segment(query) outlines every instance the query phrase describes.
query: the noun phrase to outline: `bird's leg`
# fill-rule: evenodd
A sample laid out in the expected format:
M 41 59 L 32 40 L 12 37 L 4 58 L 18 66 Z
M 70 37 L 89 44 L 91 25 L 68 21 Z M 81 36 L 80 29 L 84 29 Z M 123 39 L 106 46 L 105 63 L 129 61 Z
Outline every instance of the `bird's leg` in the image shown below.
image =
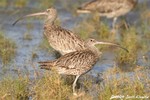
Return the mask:
M 117 20 L 117 17 L 115 17 L 114 16 L 112 25 L 113 29 L 115 29 L 115 25 Z
M 114 33 L 116 33 L 116 29 L 115 25 L 117 20 L 117 17 L 114 17 L 113 19 L 112 28 L 111 32 Z
M 78 79 L 80 76 L 81 75 L 77 75 L 73 83 L 73 95 L 77 95 L 76 90 L 75 92 L 76 83 Z

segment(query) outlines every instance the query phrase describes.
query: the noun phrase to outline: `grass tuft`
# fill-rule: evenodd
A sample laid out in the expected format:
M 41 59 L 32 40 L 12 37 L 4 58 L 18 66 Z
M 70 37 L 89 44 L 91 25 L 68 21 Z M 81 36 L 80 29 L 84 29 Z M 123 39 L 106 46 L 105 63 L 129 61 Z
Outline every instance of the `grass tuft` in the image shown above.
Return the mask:
M 28 79 L 22 77 L 20 78 L 14 79 L 10 77 L 7 77 L 3 79 L 0 81 L 0 99 L 3 100 L 27 100 L 29 96 L 28 87 Z
M 7 1 L 5 0 L 1 0 L 0 3 L 0 7 L 5 7 L 7 5 Z
M 50 74 L 46 73 L 44 77 L 36 81 L 35 86 L 34 84 L 33 91 L 35 92 L 35 96 L 34 94 L 33 99 L 48 100 L 48 99 L 57 100 L 64 100 L 68 99 L 72 92 L 70 86 L 68 86 L 64 84 L 64 80 L 61 79 L 60 75 L 55 72 Z
M 128 49 L 129 53 L 126 52 L 122 50 L 118 53 L 117 58 L 116 58 L 119 64 L 125 64 L 133 66 L 135 66 L 137 62 L 135 61 L 137 61 L 137 57 L 138 49 L 140 48 L 140 44 L 138 34 L 137 36 L 136 29 L 132 27 L 131 28 L 123 33 L 122 32 L 123 37 L 122 35 L 122 40 L 120 44 L 126 48 Z
M 108 40 L 108 38 L 113 38 L 112 37 L 112 36 L 110 37 L 110 34 L 109 27 L 102 22 L 100 22 L 100 18 L 97 14 L 97 12 L 95 15 L 91 16 L 82 22 L 74 29 L 76 33 L 78 33 L 82 38 L 86 39 L 90 37 L 96 38 L 102 40 Z
M 150 95 L 147 91 L 149 90 L 147 87 L 149 83 L 148 71 L 134 72 L 133 74 L 125 73 L 120 72 L 116 74 L 112 73 L 111 69 L 107 71 L 104 74 L 104 84 L 101 85 L 100 90 L 101 92 L 99 94 L 99 99 L 102 100 L 108 100 L 110 99 L 112 95 L 120 95 L 125 96 L 124 99 L 128 96 L 126 95 L 133 96 L 148 96 Z M 141 99 L 134 98 L 131 100 L 139 100 Z
M 26 6 L 28 2 L 27 0 L 15 0 L 14 5 L 16 6 L 14 7 L 18 7 L 21 8 Z
M 24 33 L 23 39 L 26 40 L 32 40 L 32 35 L 29 33 Z
M 15 55 L 16 51 L 16 45 L 12 40 L 7 38 L 3 35 L 5 33 L 0 32 L 0 55 L 2 62 L 4 65 L 9 63 Z
M 38 1 L 40 2 L 39 6 L 41 7 L 39 8 L 43 8 L 46 9 L 52 6 L 53 6 L 53 5 L 55 1 L 56 0 L 42 0 Z

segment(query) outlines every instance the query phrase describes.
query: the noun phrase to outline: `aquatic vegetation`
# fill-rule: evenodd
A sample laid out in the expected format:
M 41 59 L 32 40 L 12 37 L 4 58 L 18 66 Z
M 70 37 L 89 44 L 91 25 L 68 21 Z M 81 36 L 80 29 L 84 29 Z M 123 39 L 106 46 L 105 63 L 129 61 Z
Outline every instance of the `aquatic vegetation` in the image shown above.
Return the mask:
M 0 7 L 5 7 L 10 5 L 7 4 L 10 4 L 14 6 L 15 7 L 20 8 L 25 7 L 29 4 L 27 3 L 31 1 L 25 0 L 15 0 L 11 1 L 7 0 L 1 0 L 0 3 Z M 37 0 L 38 3 L 39 1 L 39 7 L 42 8 L 47 8 L 53 5 L 55 1 L 56 0 Z
M 59 74 L 54 71 L 52 71 L 54 72 L 50 74 L 48 73 L 45 74 L 44 77 L 38 80 L 36 80 L 35 85 L 33 87 L 32 91 L 34 91 L 35 95 L 34 94 L 32 98 L 34 99 L 49 100 L 47 99 L 62 100 L 66 100 L 70 96 L 72 92 L 71 91 L 71 87 L 64 84 L 64 80 L 62 79 L 61 78 Z
M 132 26 L 129 30 L 125 31 L 123 31 L 125 32 L 121 34 L 123 35 L 122 38 L 121 42 L 120 44 L 129 50 L 129 53 L 127 53 L 123 51 L 118 52 L 117 57 L 118 58 L 116 58 L 119 64 L 128 64 L 135 67 L 137 58 L 137 54 L 140 44 L 139 38 L 137 34 L 136 29 L 133 27 Z
M 21 8 L 26 6 L 28 2 L 27 0 L 15 0 L 14 5 L 16 7 L 17 7 Z
M 149 96 L 149 90 L 148 86 L 150 81 L 149 80 L 149 75 L 148 77 L 149 71 L 149 70 L 144 69 L 135 71 L 132 73 L 125 73 L 121 71 L 118 67 L 113 67 L 103 73 L 103 76 L 102 76 L 104 80 L 101 82 L 96 83 L 94 79 L 88 76 L 81 77 L 82 80 L 79 80 L 80 84 L 80 88 L 78 91 L 78 96 L 76 97 L 72 95 L 71 86 L 65 84 L 69 84 L 63 80 L 57 72 L 53 71 L 55 73 L 47 73 L 40 79 L 35 81 L 36 85 L 34 85 L 33 89 L 31 90 L 35 92 L 35 94 L 33 97 L 34 99 L 38 98 L 43 99 L 47 99 L 51 98 L 56 99 L 63 99 L 61 100 L 68 99 L 82 99 L 91 100 L 95 98 L 99 98 L 99 100 L 108 100 L 110 99 L 112 95 L 122 95 L 126 97 L 127 95 L 134 96 Z
M 38 58 L 38 54 L 36 52 L 32 52 L 32 61 L 37 58 Z
M 91 19 L 91 23 L 89 23 L 95 27 L 95 30 L 97 34 L 99 39 L 102 40 L 113 40 L 114 38 L 114 34 L 112 34 L 110 28 L 109 30 L 109 25 L 104 22 L 106 21 L 101 20 L 100 16 L 99 18 L 99 13 L 96 12 L 92 17 L 93 18 L 89 18 Z
M 114 94 L 114 96 L 118 96 L 119 95 L 124 96 L 124 98 L 126 98 L 128 94 L 128 96 L 133 96 L 133 99 L 131 100 L 137 100 L 136 96 L 148 96 L 150 95 L 148 91 L 149 91 L 148 85 L 150 81 L 149 80 L 148 71 L 144 71 L 144 70 L 131 73 L 126 73 L 118 72 L 115 74 L 111 72 L 113 68 L 105 72 L 103 76 L 104 80 L 104 84 L 101 84 L 100 89 L 101 92 L 99 94 L 99 99 L 102 100 L 109 100 Z
M 1 0 L 0 3 L 0 7 L 5 7 L 7 5 L 7 1 L 5 0 Z
M 96 15 L 89 15 L 89 17 L 85 16 L 82 22 L 78 23 L 78 24 L 74 29 L 75 32 L 84 39 L 86 39 L 90 37 L 95 38 L 98 40 L 116 42 L 129 50 L 129 53 L 119 49 L 115 49 L 116 51 L 116 62 L 119 64 L 112 68 L 111 68 L 104 72 L 102 76 L 103 80 L 97 83 L 97 78 L 93 79 L 90 76 L 84 75 L 78 80 L 77 89 L 79 96 L 75 97 L 72 93 L 72 84 L 75 77 L 69 76 L 70 80 L 64 76 L 58 75 L 58 73 L 54 71 L 44 71 L 45 74 L 43 76 L 43 70 L 39 69 L 35 65 L 34 71 L 36 68 L 36 71 L 30 73 L 35 75 L 31 76 L 35 80 L 23 76 L 13 78 L 10 76 L 7 77 L 3 76 L 0 77 L 0 100 L 23 100 L 34 99 L 32 100 L 38 99 L 45 100 L 49 99 L 68 100 L 108 100 L 114 95 L 121 95 L 127 97 L 127 95 L 132 96 L 150 96 L 150 77 L 149 71 L 150 73 L 149 65 L 144 67 L 136 64 L 139 58 L 139 53 L 141 54 L 140 59 L 143 57 L 149 62 L 149 55 L 145 55 L 150 51 L 150 11 L 147 7 L 148 3 L 146 1 L 142 4 L 135 8 L 136 12 L 134 17 L 134 10 L 131 14 L 131 19 L 127 14 L 127 20 L 131 21 L 131 23 L 135 16 L 138 19 L 133 23 L 128 30 L 124 29 L 121 26 L 119 29 L 118 37 L 111 33 L 109 27 L 105 22 L 105 20 L 100 21 L 98 20 L 102 20 Z M 15 56 L 17 47 L 15 43 L 10 38 L 6 38 L 4 32 L 0 32 L 0 66 L 5 64 L 9 64 Z M 26 7 L 32 1 L 22 0 L 0 0 L 0 7 L 5 7 L 10 5 L 14 7 Z M 74 1 L 67 0 L 65 3 L 64 0 L 60 0 L 56 2 L 62 2 L 61 7 L 63 5 L 66 11 L 73 11 L 77 8 L 80 3 L 85 1 L 80 0 Z M 49 7 L 54 4 L 56 0 L 37 0 L 38 9 L 45 9 Z M 33 24 L 31 24 L 33 20 L 29 19 L 26 25 L 28 31 L 23 34 L 23 39 L 28 40 L 32 40 L 32 35 L 28 33 L 35 28 Z M 45 36 L 42 41 L 39 45 L 39 48 L 47 51 L 51 53 L 53 50 L 50 46 Z M 38 55 L 35 49 L 31 54 L 31 59 L 34 63 L 37 59 Z M 101 48 L 104 46 L 100 46 L 100 49 L 103 51 L 107 49 L 108 51 L 112 52 L 112 48 L 108 50 L 108 48 Z M 2 72 L 7 74 L 7 71 L 2 69 L 0 73 Z M 125 69 L 128 68 L 128 71 L 124 72 L 125 71 L 121 69 Z M 28 70 L 22 73 L 29 73 Z M 77 4 L 73 3 L 75 2 L 80 2 Z M 62 9 L 58 7 L 60 12 Z M 60 20 L 56 23 L 60 24 Z M 55 7 L 60 6 L 56 4 Z M 66 18 L 73 18 L 69 16 Z M 137 13 L 141 13 L 138 16 Z M 136 98 L 131 100 L 137 100 Z M 32 10 L 37 10 L 35 8 Z M 13 71 L 10 72 L 13 73 Z
M 32 35 L 29 33 L 24 33 L 23 39 L 26 40 L 32 40 Z
M 71 85 L 69 85 L 66 81 L 65 77 L 61 77 L 56 71 L 55 69 L 52 69 L 52 72 L 45 72 L 45 74 L 41 77 L 40 73 L 36 71 L 40 77 L 34 76 L 34 80 L 29 80 L 29 77 L 24 77 L 21 75 L 18 76 L 20 77 L 12 78 L 10 76 L 0 80 L 0 95 L 1 99 L 8 100 L 12 99 L 19 100 L 17 99 L 25 100 L 29 98 L 29 97 L 33 99 L 33 100 L 40 99 L 45 100 L 49 99 L 60 100 L 67 100 L 65 99 L 74 100 L 78 99 L 85 100 L 83 99 L 90 100 L 96 99 L 103 100 L 109 100 L 112 96 L 113 95 L 122 95 L 126 97 L 127 95 L 134 96 L 149 96 L 149 82 L 150 84 L 149 77 L 149 69 L 144 69 L 135 71 L 131 73 L 127 73 L 121 72 L 121 70 L 117 67 L 113 67 L 104 72 L 102 76 L 103 80 L 99 82 L 96 82 L 92 77 L 86 76 L 81 77 L 79 81 L 80 85 L 80 89 L 78 91 L 78 96 L 73 96 L 72 91 Z
M 135 26 L 130 27 L 129 30 L 123 31 L 121 32 L 122 38 L 121 36 L 120 44 L 129 50 L 129 53 L 127 53 L 123 51 L 118 52 L 117 55 L 116 59 L 119 65 L 120 68 L 121 66 L 125 68 L 125 66 L 129 68 L 128 70 L 132 70 L 137 66 L 138 56 L 139 52 L 143 54 L 143 55 L 149 51 L 149 33 L 147 25 L 141 24 L 138 30 L 137 28 L 136 30 Z
M 74 28 L 74 30 L 79 36 L 80 34 L 80 37 L 84 38 L 82 39 L 87 39 L 95 30 L 95 28 L 86 21 L 83 21 L 83 22 L 78 25 L 78 26 Z
M 26 78 L 21 77 L 19 78 L 15 78 L 15 79 L 9 76 L 7 77 L 3 78 L 5 79 L 0 80 L 0 99 L 3 100 L 27 100 L 29 96 L 28 87 L 28 79 Z
M 7 64 L 14 58 L 16 51 L 16 45 L 12 40 L 5 37 L 3 33 L 4 32 L 0 32 L 0 58 L 2 62 L 2 65 Z
M 50 7 L 54 4 L 55 0 L 39 0 L 40 4 L 39 2 L 40 9 L 41 7 L 45 9 L 46 9 Z
M 101 22 L 99 28 L 97 28 L 97 32 L 99 33 L 99 39 L 107 40 L 111 39 L 109 40 L 113 40 L 114 37 L 113 36 L 114 34 L 110 32 L 108 26 Z
M 141 25 L 140 23 L 141 30 L 141 34 L 142 32 L 141 37 L 145 39 L 141 39 L 143 40 L 147 40 L 145 41 L 150 40 L 150 27 L 149 29 L 150 25 L 150 12 L 149 15 L 146 16 L 145 12 L 146 14 L 147 12 L 148 11 L 144 12 L 141 16 Z M 148 16 L 149 16 L 149 17 L 148 18 Z
M 101 40 L 107 40 L 112 38 L 114 37 L 110 36 L 111 32 L 110 34 L 109 27 L 107 25 L 102 22 L 100 22 L 100 18 L 97 14 L 96 12 L 96 14 L 81 22 L 79 24 L 75 29 L 74 27 L 74 31 L 80 35 L 81 37 L 85 39 L 89 37 L 93 37 Z

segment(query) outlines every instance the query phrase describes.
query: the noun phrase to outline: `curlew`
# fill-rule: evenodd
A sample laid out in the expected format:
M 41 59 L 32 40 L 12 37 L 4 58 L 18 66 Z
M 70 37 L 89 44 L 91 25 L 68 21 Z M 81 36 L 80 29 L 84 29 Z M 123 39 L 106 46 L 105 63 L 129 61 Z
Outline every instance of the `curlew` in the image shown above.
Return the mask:
M 75 80 L 74 80 L 72 88 L 73 88 L 73 94 L 76 95 L 75 86 L 76 88 L 76 83 L 79 77 L 84 74 L 91 70 L 93 66 L 97 61 L 101 55 L 102 53 L 94 46 L 97 44 L 102 44 L 113 45 L 121 48 L 127 51 L 128 50 L 124 48 L 117 44 L 106 42 L 101 42 L 97 41 L 94 39 L 87 39 L 89 40 L 85 41 L 85 45 L 87 48 L 88 49 L 73 52 L 66 54 L 55 60 L 51 61 L 49 61 L 39 62 L 41 69 L 45 69 L 49 70 L 53 67 L 57 70 L 59 74 L 74 75 L 76 76 Z
M 98 12 L 100 16 L 104 16 L 108 18 L 113 18 L 113 21 L 112 26 L 114 30 L 115 28 L 115 24 L 117 20 L 118 17 L 121 16 L 122 16 L 126 14 L 132 10 L 135 6 L 137 4 L 137 0 L 92 0 L 94 1 L 88 2 L 84 4 L 80 7 L 77 10 L 78 13 L 85 13 Z
M 20 22 L 20 20 L 28 17 L 37 16 L 47 16 L 45 20 L 44 27 L 44 34 L 48 40 L 49 43 L 52 48 L 59 52 L 63 55 L 67 53 L 70 53 L 71 52 L 85 49 L 83 40 L 81 38 L 71 31 L 63 28 L 60 26 L 54 24 L 56 23 L 54 23 L 57 17 L 57 10 L 53 8 L 50 8 L 46 10 L 46 11 L 38 13 L 29 14 L 20 18 L 13 23 L 14 26 L 19 20 Z

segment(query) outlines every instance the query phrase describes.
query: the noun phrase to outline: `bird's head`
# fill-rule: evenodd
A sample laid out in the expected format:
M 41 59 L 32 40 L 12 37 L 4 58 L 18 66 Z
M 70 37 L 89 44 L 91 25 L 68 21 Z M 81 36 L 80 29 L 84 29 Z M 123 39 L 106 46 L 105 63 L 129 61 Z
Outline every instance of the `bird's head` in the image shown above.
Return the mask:
M 48 19 L 50 19 L 54 18 L 54 21 L 57 17 L 57 10 L 56 9 L 51 7 L 52 8 L 47 9 L 45 12 L 48 17 Z
M 98 44 L 102 44 L 115 46 L 120 48 L 126 51 L 127 52 L 129 51 L 127 49 L 123 47 L 118 44 L 109 42 L 106 42 L 98 41 L 94 39 L 88 39 L 86 42 L 86 46 L 90 47 L 93 46 L 94 46 Z

